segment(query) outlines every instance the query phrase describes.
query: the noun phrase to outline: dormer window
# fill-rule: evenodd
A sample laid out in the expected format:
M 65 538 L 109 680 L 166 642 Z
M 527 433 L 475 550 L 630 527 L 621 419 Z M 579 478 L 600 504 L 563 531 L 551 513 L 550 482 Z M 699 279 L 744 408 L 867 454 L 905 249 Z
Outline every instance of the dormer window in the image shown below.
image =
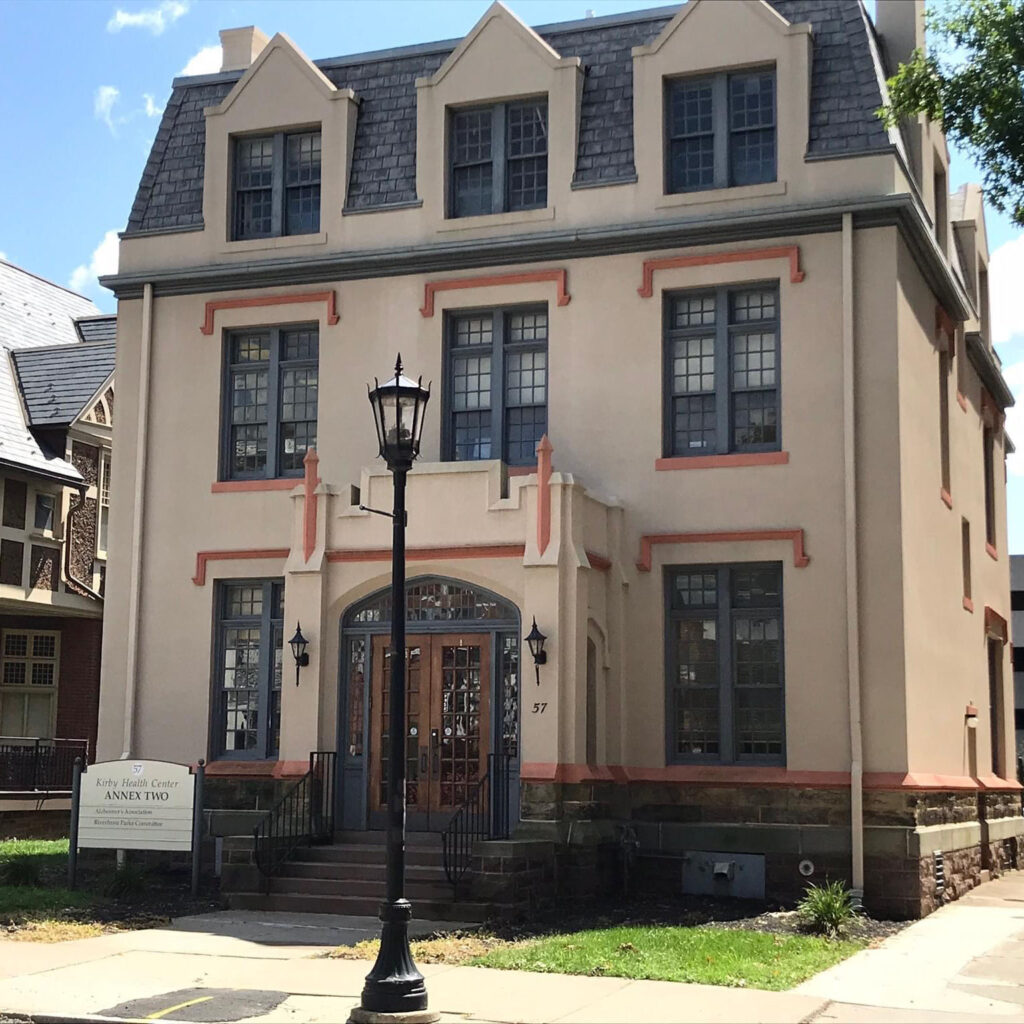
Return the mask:
M 281 132 L 272 135 L 237 138 L 234 144 L 234 228 L 232 237 L 236 240 L 317 233 L 320 229 L 321 139 L 320 130 L 286 134 Z
M 666 130 L 666 192 L 673 193 L 758 184 L 776 180 L 776 139 L 775 70 L 757 71 L 670 80 L 667 84 L 665 102 Z
M 450 216 L 456 218 L 541 208 L 547 205 L 548 120 L 546 99 L 539 99 L 452 111 L 450 122 Z

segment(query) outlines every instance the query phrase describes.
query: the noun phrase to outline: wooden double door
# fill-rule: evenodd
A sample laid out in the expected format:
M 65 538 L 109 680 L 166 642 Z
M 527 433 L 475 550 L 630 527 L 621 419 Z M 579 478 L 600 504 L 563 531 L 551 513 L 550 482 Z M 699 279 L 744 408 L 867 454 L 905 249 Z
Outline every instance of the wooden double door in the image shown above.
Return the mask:
M 472 793 L 487 770 L 491 731 L 491 635 L 468 634 L 414 635 L 406 639 L 406 725 L 405 729 L 407 825 L 410 829 L 441 829 Z M 387 817 L 391 662 L 390 637 L 380 636 L 373 638 L 371 704 L 370 827 L 385 827 Z

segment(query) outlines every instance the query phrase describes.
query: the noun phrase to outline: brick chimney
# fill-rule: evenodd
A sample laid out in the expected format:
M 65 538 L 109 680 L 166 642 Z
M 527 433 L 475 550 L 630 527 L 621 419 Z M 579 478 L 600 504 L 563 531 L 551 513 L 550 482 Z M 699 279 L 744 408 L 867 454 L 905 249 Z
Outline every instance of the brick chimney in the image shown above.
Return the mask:
M 876 0 L 876 28 L 883 40 L 888 61 L 887 74 L 894 74 L 899 63 L 906 63 L 915 49 L 925 47 L 925 23 L 924 18 L 925 0 Z
M 220 35 L 222 50 L 222 72 L 248 69 L 269 42 L 268 36 L 255 26 L 237 28 L 221 30 Z

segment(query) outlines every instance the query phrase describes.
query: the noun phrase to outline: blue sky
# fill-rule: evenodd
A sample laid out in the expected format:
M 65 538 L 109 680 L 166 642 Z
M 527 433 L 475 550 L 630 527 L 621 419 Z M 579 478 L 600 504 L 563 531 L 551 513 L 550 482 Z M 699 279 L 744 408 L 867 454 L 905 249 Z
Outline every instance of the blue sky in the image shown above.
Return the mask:
M 123 228 L 173 78 L 187 68 L 194 73 L 219 69 L 218 29 L 255 23 L 269 34 L 284 30 L 312 59 L 464 35 L 486 9 L 490 0 L 124 0 L 120 3 L 101 0 L 0 0 L 0 123 L 5 127 L 5 145 L 0 148 L 0 253 L 20 266 L 89 295 L 103 310 L 114 310 L 113 298 L 96 283 L 96 275 L 116 270 L 117 231 Z M 1024 304 L 1016 300 L 1024 276 L 1024 233 L 991 210 L 986 221 L 993 258 L 991 276 L 994 338 L 1013 392 L 1024 399 Z M 589 9 L 600 15 L 655 6 L 657 0 L 507 0 L 514 11 L 530 25 L 581 18 Z M 1009 463 L 1010 550 L 1024 552 L 1024 408 L 1008 415 L 1008 430 L 1023 451 Z M 979 171 L 954 152 L 950 186 L 982 179 Z

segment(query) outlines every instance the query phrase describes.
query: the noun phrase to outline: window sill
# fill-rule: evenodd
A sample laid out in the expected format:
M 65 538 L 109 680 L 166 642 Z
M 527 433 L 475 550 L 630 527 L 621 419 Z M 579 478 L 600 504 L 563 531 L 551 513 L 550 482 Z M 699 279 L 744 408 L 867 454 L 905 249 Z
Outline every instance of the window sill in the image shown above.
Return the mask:
M 784 451 L 771 452 L 741 453 L 719 455 L 658 458 L 655 462 L 655 470 L 662 471 L 758 466 L 765 465 L 784 465 L 789 463 L 789 451 Z
M 787 194 L 787 183 L 783 180 L 755 185 L 731 187 L 667 194 L 661 197 L 655 205 L 656 210 L 684 206 L 693 206 L 735 200 L 744 200 L 783 195 Z
M 320 232 L 315 234 L 293 235 L 286 235 L 252 239 L 226 241 L 221 251 L 225 253 L 236 253 L 268 251 L 297 248 L 305 248 L 326 245 L 327 241 L 327 232 Z
M 967 611 L 973 614 L 974 610 L 973 602 L 971 598 L 964 596 L 962 600 L 962 607 Z
M 437 228 L 438 232 L 449 232 L 482 228 L 496 227 L 554 220 L 555 214 L 555 208 L 551 206 L 546 208 L 458 218 L 448 218 Z
M 988 542 L 986 542 L 985 549 L 990 558 L 997 561 L 999 557 L 998 552 L 995 546 Z
M 944 488 L 940 488 L 940 497 L 943 503 L 951 510 L 953 509 L 953 500 L 949 491 Z
M 216 481 L 211 486 L 211 493 L 226 493 L 272 491 L 289 491 L 302 484 L 302 477 L 249 480 Z

